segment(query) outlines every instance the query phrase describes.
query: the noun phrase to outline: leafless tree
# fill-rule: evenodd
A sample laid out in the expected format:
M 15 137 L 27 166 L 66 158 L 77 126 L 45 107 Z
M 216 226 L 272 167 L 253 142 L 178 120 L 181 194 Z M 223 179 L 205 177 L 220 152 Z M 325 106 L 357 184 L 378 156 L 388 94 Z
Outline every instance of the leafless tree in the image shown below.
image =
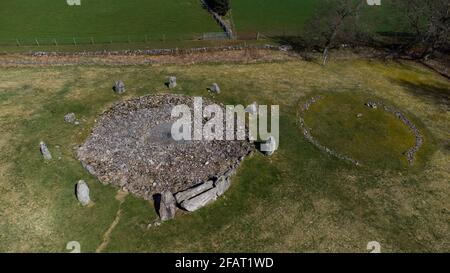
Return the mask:
M 355 20 L 357 19 L 360 9 L 366 2 L 366 0 L 327 0 L 316 12 L 312 19 L 307 26 L 308 29 L 305 35 L 307 39 L 312 40 L 323 49 L 322 64 L 326 65 L 329 55 L 329 49 L 333 46 L 338 36 L 342 37 L 347 36 L 347 38 L 354 35 L 356 28 Z
M 399 10 L 404 12 L 407 18 L 408 24 L 411 29 L 415 34 L 415 38 L 410 45 L 410 48 L 418 49 L 419 47 L 417 57 L 427 60 L 437 49 L 448 49 L 450 42 L 449 43 L 450 17 L 450 0 L 395 0 L 395 4 Z

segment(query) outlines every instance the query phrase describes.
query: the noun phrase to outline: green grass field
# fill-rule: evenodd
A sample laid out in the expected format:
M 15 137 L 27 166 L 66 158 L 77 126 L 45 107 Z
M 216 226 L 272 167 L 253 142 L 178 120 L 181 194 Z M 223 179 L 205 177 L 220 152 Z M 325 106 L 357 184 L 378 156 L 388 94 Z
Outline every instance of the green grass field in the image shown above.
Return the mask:
M 381 243 L 383 252 L 412 252 L 449 251 L 450 227 L 448 221 L 450 182 L 448 136 L 450 119 L 446 102 L 450 85 L 447 80 L 415 63 L 388 63 L 350 59 L 339 61 L 331 61 L 327 67 L 298 60 L 269 63 L 238 64 L 234 63 L 188 65 L 103 67 L 98 66 L 37 67 L 0 69 L 0 251 L 24 251 L 67 252 L 66 245 L 69 241 L 80 241 L 82 252 L 104 251 L 173 252 L 185 251 L 204 252 L 332 252 L 366 252 L 367 242 L 376 240 Z M 85 171 L 75 157 L 74 149 L 87 138 L 97 116 L 115 102 L 147 94 L 169 92 L 163 84 L 168 75 L 177 75 L 179 86 L 172 92 L 190 95 L 210 96 L 205 87 L 217 81 L 223 91 L 213 99 L 228 104 L 246 104 L 256 101 L 260 104 L 280 104 L 280 149 L 270 158 L 258 154 L 246 159 L 233 180 L 231 189 L 217 202 L 193 214 L 178 212 L 177 218 L 158 227 L 148 227 L 157 217 L 151 203 L 131 196 L 117 196 L 117 189 L 103 185 Z M 396 105 L 416 121 L 427 137 L 418 164 L 412 167 L 394 163 L 393 168 L 386 167 L 390 162 L 375 160 L 380 158 L 377 145 L 366 145 L 365 157 L 372 163 L 359 168 L 322 153 L 304 139 L 298 123 L 300 102 L 315 94 L 336 94 L 341 91 L 357 94 L 362 91 Z M 79 178 L 88 181 L 94 205 L 81 208 L 74 195 L 74 185 Z M 40 140 L 46 141 L 55 158 L 45 163 L 37 147 Z M 111 89 L 114 79 L 125 80 L 127 91 L 123 96 L 115 95 Z M 77 126 L 65 123 L 62 116 L 69 112 L 75 112 L 82 122 Z M 347 132 L 336 132 L 335 145 L 345 148 Z M 387 149 L 399 141 L 403 134 L 395 135 Z
M 283 35 L 299 35 L 317 9 L 326 1 L 322 0 L 234 0 L 232 3 L 232 12 L 235 25 L 238 33 L 259 32 L 272 36 Z M 403 29 L 399 24 L 399 15 L 393 11 L 390 2 L 383 1 L 381 6 L 365 6 L 360 17 L 360 24 L 368 24 L 373 25 L 373 28 L 378 31 L 400 31 Z
M 410 132 L 409 128 L 391 113 L 388 113 L 382 109 L 371 109 L 365 105 L 366 102 L 373 100 L 373 94 L 361 92 L 343 92 L 336 94 L 328 94 L 310 107 L 310 109 L 303 114 L 306 123 L 311 130 L 314 137 L 322 144 L 334 150 L 340 154 L 347 155 L 365 165 L 381 167 L 384 162 L 386 168 L 403 168 L 408 165 L 406 157 L 404 153 L 415 144 L 415 136 Z M 358 118 L 358 114 L 363 115 Z
M 72 37 L 77 37 L 77 43 L 90 43 L 92 37 L 96 43 L 119 42 L 127 42 L 129 37 L 132 42 L 144 42 L 146 34 L 149 40 L 166 40 L 191 39 L 204 32 L 220 32 L 221 30 L 208 13 L 201 6 L 198 0 L 134 0 L 130 1 L 114 0 L 99 0 L 93 1 L 81 0 L 81 6 L 68 6 L 65 0 L 1 0 L 0 5 L 0 44 L 16 44 L 16 37 L 23 44 L 34 44 L 37 37 L 40 44 L 53 44 L 56 37 L 59 44 L 74 44 Z

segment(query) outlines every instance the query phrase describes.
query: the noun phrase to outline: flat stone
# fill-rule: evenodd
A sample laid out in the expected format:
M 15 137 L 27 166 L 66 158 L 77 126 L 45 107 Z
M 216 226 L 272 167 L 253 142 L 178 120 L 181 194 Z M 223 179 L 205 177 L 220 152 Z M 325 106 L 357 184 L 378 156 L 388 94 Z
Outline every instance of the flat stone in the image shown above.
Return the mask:
M 187 211 L 192 212 L 197 210 L 216 200 L 217 196 L 217 188 L 213 188 L 195 197 L 188 200 L 186 200 L 180 204 L 182 208 L 186 209 Z
M 214 187 L 214 185 L 212 181 L 208 181 L 199 185 L 184 191 L 180 192 L 178 192 L 175 196 L 177 203 L 181 204 L 182 202 L 186 200 L 194 197 Z

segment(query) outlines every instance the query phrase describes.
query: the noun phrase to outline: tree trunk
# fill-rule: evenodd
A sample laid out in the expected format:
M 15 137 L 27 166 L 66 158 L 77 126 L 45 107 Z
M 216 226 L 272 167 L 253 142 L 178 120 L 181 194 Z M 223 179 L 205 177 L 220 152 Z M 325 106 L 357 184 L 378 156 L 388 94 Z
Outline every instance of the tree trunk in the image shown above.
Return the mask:
M 322 65 L 325 66 L 327 62 L 329 53 L 329 47 L 326 47 L 323 52 L 323 56 L 322 58 L 323 60 Z

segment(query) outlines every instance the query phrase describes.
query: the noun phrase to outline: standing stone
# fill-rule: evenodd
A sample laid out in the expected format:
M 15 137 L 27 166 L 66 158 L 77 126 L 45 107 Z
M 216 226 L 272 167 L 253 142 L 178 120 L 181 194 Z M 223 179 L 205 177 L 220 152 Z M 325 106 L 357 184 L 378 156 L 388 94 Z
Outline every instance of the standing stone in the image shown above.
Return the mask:
M 377 103 L 372 101 L 370 101 L 365 104 L 365 105 L 373 109 L 377 109 Z
M 251 103 L 253 104 L 248 105 L 246 109 L 244 110 L 247 112 L 253 115 L 256 115 L 258 112 L 258 104 L 255 102 Z
M 211 87 L 209 89 L 211 92 L 219 94 L 221 91 L 219 85 L 217 83 L 213 83 Z
M 117 94 L 121 94 L 125 92 L 126 91 L 124 82 L 121 80 L 117 80 L 119 81 L 116 81 L 114 86 L 113 89 Z
M 40 151 L 43 156 L 45 160 L 51 160 L 52 158 L 51 154 L 48 148 L 44 142 L 42 140 L 40 143 Z
M 229 188 L 231 184 L 230 181 L 229 177 L 223 176 L 222 176 L 218 178 L 218 179 L 215 183 L 216 190 L 217 192 L 217 196 L 220 196 L 224 194 Z
M 90 195 L 89 197 L 90 192 L 88 187 L 85 181 L 83 180 L 81 180 L 77 182 L 76 189 L 76 196 L 79 202 L 84 206 L 88 205 L 90 202 Z
M 64 121 L 70 123 L 74 123 L 76 119 L 76 117 L 74 113 L 69 113 L 64 116 Z
M 175 199 L 173 195 L 170 191 L 165 191 L 161 193 L 161 198 L 160 203 L 159 214 L 162 221 L 166 221 L 174 218 L 175 217 L 176 209 L 176 203 Z
M 273 154 L 277 148 L 276 141 L 276 139 L 272 136 L 271 136 L 263 143 L 261 143 L 261 152 L 269 156 Z
M 175 76 L 171 76 L 170 75 L 169 80 L 167 84 L 169 88 L 175 88 L 177 85 L 177 78 Z

